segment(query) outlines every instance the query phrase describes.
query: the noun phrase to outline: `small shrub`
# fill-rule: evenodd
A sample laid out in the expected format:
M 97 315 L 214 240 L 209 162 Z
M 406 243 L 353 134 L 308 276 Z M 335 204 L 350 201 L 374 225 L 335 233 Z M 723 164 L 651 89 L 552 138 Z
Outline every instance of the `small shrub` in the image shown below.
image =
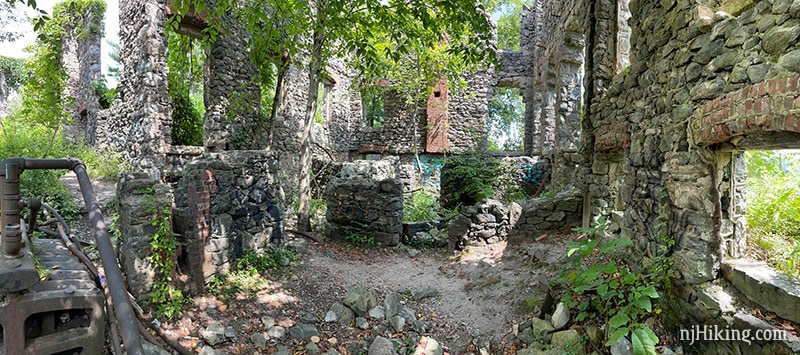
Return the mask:
M 225 275 L 216 275 L 211 277 L 207 286 L 209 291 L 224 300 L 229 299 L 234 293 L 241 292 L 252 296 L 267 286 L 270 282 L 264 275 L 271 272 L 282 271 L 292 262 L 298 260 L 300 256 L 293 248 L 287 247 L 269 247 L 260 252 L 251 250 L 244 254 L 237 264 L 233 271 Z
M 371 236 L 360 234 L 351 230 L 346 230 L 345 232 L 344 239 L 348 242 L 355 246 L 368 247 L 373 247 L 377 245 L 377 242 L 373 236 Z
M 748 229 L 748 245 L 765 251 L 765 259 L 772 267 L 790 274 L 800 275 L 800 214 L 800 187 L 795 176 L 800 172 L 800 153 L 787 153 L 771 151 L 746 152 L 748 174 L 747 185 L 747 209 L 746 214 Z
M 423 188 L 414 191 L 411 197 L 404 200 L 403 213 L 403 218 L 404 222 L 417 222 L 430 221 L 439 219 L 438 211 L 440 207 L 436 197 L 430 190 Z
M 446 207 L 452 207 L 458 204 L 467 205 L 472 205 L 481 200 L 495 195 L 497 182 L 502 170 L 500 161 L 483 154 L 473 152 L 469 152 L 447 158 L 442 171 L 442 204 Z
M 590 229 L 575 229 L 584 233 L 585 239 L 575 242 L 568 242 L 568 256 L 572 257 L 573 267 L 562 271 L 556 280 L 564 287 L 565 291 L 561 301 L 569 308 L 577 312 L 575 320 L 579 322 L 594 319 L 609 326 L 606 346 L 610 346 L 623 337 L 631 336 L 635 354 L 655 354 L 655 346 L 659 340 L 650 327 L 644 323 L 645 318 L 661 311 L 657 307 L 653 308 L 653 300 L 660 298 L 656 286 L 661 286 L 664 280 L 655 280 L 631 271 L 626 263 L 626 257 L 621 253 L 622 249 L 634 243 L 628 238 L 616 238 L 602 244 L 596 239 L 591 238 L 602 236 L 608 222 L 601 218 Z

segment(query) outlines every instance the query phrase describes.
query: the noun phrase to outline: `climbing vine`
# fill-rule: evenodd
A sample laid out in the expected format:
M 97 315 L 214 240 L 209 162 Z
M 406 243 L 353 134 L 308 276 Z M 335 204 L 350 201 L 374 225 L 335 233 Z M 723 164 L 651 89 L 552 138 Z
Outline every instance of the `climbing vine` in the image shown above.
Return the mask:
M 184 297 L 181 291 L 176 289 L 172 285 L 172 273 L 175 267 L 176 253 L 178 243 L 172 230 L 171 223 L 172 212 L 169 205 L 159 206 L 154 196 L 149 196 L 144 200 L 147 206 L 146 212 L 156 215 L 150 224 L 156 228 L 155 232 L 150 236 L 150 244 L 153 253 L 148 257 L 156 272 L 153 285 L 152 300 L 157 308 L 155 313 L 160 317 L 173 318 L 181 316 L 181 306 L 184 301 Z
M 84 38 L 90 34 L 103 32 L 103 19 L 106 6 L 104 0 L 68 0 L 54 6 L 52 17 L 46 20 L 39 29 L 39 34 L 34 46 L 34 53 L 26 64 L 29 75 L 23 87 L 22 114 L 33 122 L 41 124 L 51 129 L 56 129 L 69 118 L 67 110 L 71 105 L 74 99 L 64 95 L 68 75 L 62 63 L 63 53 L 61 49 L 67 27 L 74 28 L 79 38 Z

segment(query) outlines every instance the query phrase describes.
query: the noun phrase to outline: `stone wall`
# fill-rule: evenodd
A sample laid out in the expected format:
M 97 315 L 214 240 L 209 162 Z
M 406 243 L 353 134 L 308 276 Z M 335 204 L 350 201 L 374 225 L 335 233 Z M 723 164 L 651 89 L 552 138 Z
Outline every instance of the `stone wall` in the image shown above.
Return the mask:
M 582 218 L 582 210 L 583 192 L 577 189 L 572 188 L 558 193 L 554 196 L 550 197 L 532 199 L 522 203 L 519 208 L 520 209 L 519 216 L 515 224 L 512 224 L 510 236 L 518 236 L 526 238 L 534 237 L 550 230 L 561 230 L 567 227 L 576 227 Z
M 104 15 L 101 11 L 93 11 L 97 7 L 88 7 L 85 11 L 71 15 L 71 21 L 64 26 L 64 35 L 62 43 L 62 62 L 68 74 L 65 96 L 74 98 L 74 106 L 70 108 L 73 122 L 65 127 L 65 135 L 70 138 L 92 144 L 98 113 L 100 109 L 99 97 L 94 87 L 101 83 L 101 55 L 100 44 L 102 33 L 102 27 L 93 27 L 92 23 L 101 23 Z
M 258 72 L 245 51 L 249 35 L 230 18 L 224 17 L 221 21 L 225 24 L 226 32 L 221 33 L 211 45 L 205 62 L 204 99 L 206 106 L 203 127 L 203 144 L 209 151 L 261 149 L 266 147 L 269 124 L 260 114 L 261 91 L 258 80 Z
M 139 303 L 143 305 L 151 304 L 152 300 L 151 295 L 156 269 L 149 259 L 153 249 L 150 244 L 150 236 L 156 232 L 157 227 L 150 224 L 157 216 L 155 212 L 172 206 L 172 194 L 169 187 L 152 178 L 145 173 L 126 173 L 121 176 L 117 185 L 117 210 L 119 214 L 117 228 L 120 233 L 119 248 L 119 261 L 129 290 Z
M 732 310 L 720 309 L 720 294 L 708 290 L 728 285 L 720 276 L 720 266 L 726 259 L 742 256 L 745 247 L 744 196 L 745 169 L 740 150 L 758 149 L 797 148 L 796 98 L 800 28 L 800 7 L 788 0 L 734 1 L 706 4 L 684 1 L 634 1 L 630 3 L 631 46 L 630 65 L 601 90 L 593 89 L 588 119 L 584 121 L 582 142 L 593 142 L 583 148 L 592 154 L 591 173 L 585 181 L 592 193 L 592 215 L 618 216 L 621 233 L 634 239 L 640 259 L 666 255 L 671 256 L 676 274 L 670 304 L 669 324 L 677 329 L 699 324 L 740 327 L 749 325 L 723 320 L 735 318 Z M 704 343 L 693 349 L 699 352 L 732 352 L 775 351 L 775 344 L 755 345 L 734 343 L 712 344 Z M 596 67 L 592 74 L 596 80 L 610 72 Z M 660 236 L 665 233 L 677 242 L 671 248 Z M 602 23 L 594 22 L 595 32 L 604 33 Z M 690 295 L 699 295 L 706 300 L 696 302 Z M 664 221 L 667 227 L 657 227 Z
M 153 176 L 159 176 L 161 167 L 165 165 L 165 152 L 171 144 L 171 102 L 167 93 L 167 39 L 164 31 L 165 11 L 165 0 L 138 0 L 120 2 L 120 57 L 122 63 L 118 87 L 119 91 L 118 97 L 113 104 L 110 118 L 97 127 L 97 137 L 104 136 L 107 140 L 95 142 L 99 148 L 123 154 L 131 163 L 132 167 L 149 172 Z
M 487 199 L 472 206 L 463 207 L 458 215 L 447 223 L 448 243 L 448 251 L 462 250 L 468 245 L 474 245 L 481 246 L 506 240 L 510 231 L 515 225 L 522 211 L 520 205 L 513 202 L 508 205 L 496 200 Z
M 284 195 L 276 180 L 277 161 L 272 154 L 262 151 L 233 151 L 221 153 L 212 153 L 188 164 L 175 192 L 175 231 L 180 234 L 181 250 L 178 260 L 179 267 L 187 276 L 183 279 L 188 291 L 197 292 L 203 290 L 210 277 L 228 272 L 235 264 L 236 260 L 249 250 L 260 250 L 273 243 L 282 241 Z
M 328 224 L 326 231 L 329 237 L 341 240 L 353 235 L 374 237 L 376 242 L 385 246 L 393 246 L 399 243 L 402 232 L 403 208 L 403 185 L 397 177 L 397 169 L 395 165 L 386 160 L 379 161 L 359 161 L 344 164 L 334 178 L 327 183 L 326 197 L 327 213 L 326 217 Z

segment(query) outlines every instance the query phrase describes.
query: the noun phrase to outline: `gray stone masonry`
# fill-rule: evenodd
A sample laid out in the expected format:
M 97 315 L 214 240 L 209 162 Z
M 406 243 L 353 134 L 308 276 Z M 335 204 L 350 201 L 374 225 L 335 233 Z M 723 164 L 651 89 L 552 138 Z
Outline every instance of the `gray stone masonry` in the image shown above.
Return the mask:
M 284 195 L 275 178 L 278 163 L 272 154 L 262 151 L 233 151 L 221 153 L 212 153 L 188 164 L 175 192 L 176 199 L 175 230 L 180 236 L 182 253 L 179 259 L 179 267 L 187 275 L 186 289 L 192 292 L 201 292 L 210 277 L 228 272 L 239 258 L 248 251 L 257 251 L 282 240 L 283 228 Z
M 403 208 L 403 186 L 400 180 L 395 177 L 397 173 L 394 165 L 390 161 L 382 160 L 380 161 L 359 161 L 344 164 L 336 176 L 328 182 L 326 193 L 327 215 L 328 227 L 326 231 L 329 237 L 337 239 L 344 239 L 349 235 L 357 235 L 369 237 L 374 237 L 375 241 L 381 245 L 388 246 L 393 246 L 399 243 L 402 230 Z
M 139 304 L 146 305 L 151 304 L 151 298 L 149 294 L 152 290 L 155 273 L 155 268 L 149 259 L 153 249 L 150 244 L 150 239 L 157 229 L 151 223 L 157 216 L 156 212 L 165 207 L 172 207 L 172 194 L 169 187 L 151 178 L 145 173 L 125 173 L 120 178 L 117 185 L 117 208 L 119 212 L 118 229 L 121 234 L 119 245 L 119 257 L 121 268 L 125 275 L 128 288 Z

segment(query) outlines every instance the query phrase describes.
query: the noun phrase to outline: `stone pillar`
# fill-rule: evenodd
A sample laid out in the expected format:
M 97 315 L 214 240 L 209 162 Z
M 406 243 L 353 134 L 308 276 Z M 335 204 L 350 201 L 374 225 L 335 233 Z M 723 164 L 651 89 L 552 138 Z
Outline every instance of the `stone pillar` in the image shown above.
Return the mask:
M 167 38 L 164 31 L 165 13 L 164 0 L 136 0 L 120 2 L 120 56 L 122 63 L 119 84 L 119 96 L 112 108 L 111 120 L 105 129 L 109 132 L 108 142 L 97 142 L 100 146 L 127 155 L 133 167 L 146 171 L 153 177 L 160 177 L 159 169 L 165 165 L 165 154 L 171 144 L 171 118 L 172 110 L 167 88 Z
M 231 152 L 216 153 L 188 164 L 176 191 L 176 233 L 180 234 L 181 253 L 178 259 L 178 265 L 183 272 L 182 279 L 189 292 L 200 292 L 212 276 L 224 274 L 231 270 L 237 259 L 250 250 L 258 251 L 268 246 L 270 242 L 281 241 L 283 226 L 283 193 L 276 181 L 277 163 L 273 155 L 262 151 L 235 151 Z
M 140 304 L 151 304 L 150 294 L 156 274 L 155 266 L 149 261 L 153 249 L 150 244 L 150 238 L 156 231 L 157 227 L 150 224 L 157 216 L 155 212 L 172 204 L 172 196 L 169 186 L 160 183 L 156 180 L 152 179 L 145 173 L 126 173 L 121 176 L 117 186 L 117 196 L 119 216 L 118 227 L 121 234 L 119 245 L 119 257 L 121 268 L 125 275 L 128 288 Z
M 230 19 L 223 18 L 228 31 L 220 34 L 210 46 L 206 61 L 205 95 L 206 113 L 204 118 L 203 137 L 205 147 L 212 151 L 237 149 L 241 150 L 265 148 L 269 123 L 260 115 L 260 103 L 261 95 L 257 69 L 244 50 L 247 46 L 247 36 L 244 30 Z
M 93 131 L 96 124 L 97 113 L 100 109 L 99 98 L 93 86 L 101 83 L 101 55 L 100 46 L 102 27 L 90 25 L 94 22 L 102 23 L 104 7 L 89 6 L 81 13 L 70 14 L 71 21 L 65 25 L 62 46 L 62 62 L 68 74 L 65 92 L 65 96 L 74 99 L 74 104 L 71 109 L 72 123 L 65 126 L 64 132 L 67 137 L 90 144 L 94 143 Z M 80 11 L 69 7 L 67 11 Z

